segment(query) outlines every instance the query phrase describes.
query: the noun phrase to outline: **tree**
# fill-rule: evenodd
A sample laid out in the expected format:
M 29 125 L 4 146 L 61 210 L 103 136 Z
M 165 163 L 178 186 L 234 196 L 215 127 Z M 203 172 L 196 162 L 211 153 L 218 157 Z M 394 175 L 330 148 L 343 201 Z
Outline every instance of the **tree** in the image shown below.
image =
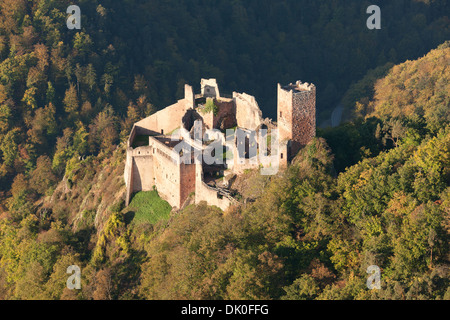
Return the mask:
M 45 289 L 50 299 L 55 300 L 61 299 L 62 300 L 76 300 L 79 295 L 79 290 L 69 290 L 67 287 L 67 279 L 71 275 L 67 273 L 67 267 L 74 265 L 79 266 L 81 269 L 84 265 L 81 263 L 79 254 L 71 252 L 66 253 L 68 254 L 62 254 L 58 259 L 54 265 L 50 276 L 48 280 L 45 285 Z
M 92 42 L 91 37 L 83 32 L 77 32 L 74 38 L 74 47 L 81 56 L 83 56 L 88 53 L 93 45 L 93 40 Z
M 84 119 L 90 119 L 90 115 L 91 117 L 93 110 L 92 105 L 87 99 L 85 102 L 84 100 L 81 110 L 81 114 Z
M 89 134 L 86 130 L 84 126 L 80 120 L 77 125 L 78 128 L 74 135 L 73 140 L 73 148 L 74 152 L 80 156 L 84 156 L 88 150 L 88 138 Z
M 320 290 L 314 278 L 307 274 L 303 274 L 301 278 L 296 279 L 293 284 L 289 286 L 284 288 L 287 294 L 281 298 L 284 300 L 311 300 L 317 297 Z
M 71 84 L 69 88 L 69 89 L 66 90 L 65 96 L 63 101 L 65 107 L 65 111 L 71 115 L 72 117 L 78 115 L 79 103 L 77 92 L 75 85 Z
M 201 112 L 205 114 L 210 112 L 214 114 L 214 115 L 218 115 L 217 114 L 219 110 L 218 107 L 215 103 L 213 99 L 209 98 L 208 97 L 206 103 L 204 107 L 201 111 Z
M 144 76 L 142 75 L 136 75 L 134 78 L 134 84 L 133 88 L 136 93 L 140 95 L 147 94 L 148 92 L 148 86 L 147 81 L 146 81 Z
M 97 273 L 95 277 L 96 282 L 95 289 L 93 296 L 94 300 L 112 300 L 112 283 L 111 274 L 109 269 L 102 269 L 97 272 Z
M 6 133 L 9 129 L 10 123 L 12 116 L 12 114 L 10 106 L 6 104 L 2 104 L 1 106 L 0 104 L 0 133 Z
M 46 299 L 45 290 L 45 283 L 46 277 L 44 269 L 38 261 L 32 261 L 29 266 L 25 272 L 24 276 L 20 278 L 18 282 L 16 283 L 15 298 L 22 300 L 35 300 Z
M 53 159 L 52 164 L 53 169 L 60 175 L 64 170 L 67 162 L 73 155 L 73 130 L 67 127 L 64 131 L 63 136 L 57 138 L 56 149 Z
M 11 189 L 12 197 L 8 199 L 8 208 L 10 211 L 14 220 L 20 221 L 28 216 L 32 213 L 34 209 L 32 204 L 33 196 L 31 188 L 30 190 L 28 179 L 22 174 L 18 174 L 14 179 Z
M 117 123 L 117 119 L 111 106 L 107 105 L 103 110 L 103 111 L 99 113 L 90 126 L 89 138 L 90 142 L 91 151 L 104 151 L 108 152 L 113 149 L 118 137 L 117 128 L 116 130 Z
M 20 129 L 19 128 L 15 128 L 11 130 L 4 136 L 0 146 L 0 150 L 2 151 L 3 159 L 3 165 L 7 167 L 12 167 L 17 156 L 18 150 L 18 144 L 20 139 L 21 133 Z
M 30 88 L 26 90 L 22 100 L 22 102 L 25 102 L 27 106 L 32 107 L 30 108 L 34 109 L 37 107 L 36 96 L 37 88 L 33 87 Z
M 54 88 L 52 83 L 49 81 L 47 84 L 46 99 L 46 101 L 49 105 L 50 103 L 54 104 L 55 103 L 55 99 L 56 93 L 55 88 Z
M 393 143 L 394 147 L 398 147 L 398 142 L 400 138 L 404 137 L 406 130 L 402 123 L 402 121 L 398 120 L 393 120 L 391 119 L 381 127 L 379 123 L 375 134 L 377 138 L 378 139 L 382 139 L 383 144 L 386 146 L 387 142 L 387 140 L 389 140 Z
M 49 65 L 49 55 L 47 47 L 43 44 L 39 43 L 34 46 L 34 51 L 38 60 L 38 67 L 41 72 L 44 72 Z
M 90 64 L 86 67 L 85 76 L 85 81 L 91 91 L 92 91 L 94 87 L 96 84 L 96 76 L 97 78 L 96 72 L 92 64 Z
M 57 179 L 52 170 L 52 166 L 51 159 L 47 156 L 41 156 L 37 159 L 36 168 L 31 174 L 30 183 L 30 187 L 38 194 L 44 195 L 49 188 L 55 185 Z
M 55 116 L 56 111 L 52 103 L 43 108 L 37 109 L 34 117 L 31 123 L 31 128 L 28 132 L 28 134 L 32 143 L 41 145 L 45 145 L 50 139 L 56 135 L 57 131 L 57 126 Z

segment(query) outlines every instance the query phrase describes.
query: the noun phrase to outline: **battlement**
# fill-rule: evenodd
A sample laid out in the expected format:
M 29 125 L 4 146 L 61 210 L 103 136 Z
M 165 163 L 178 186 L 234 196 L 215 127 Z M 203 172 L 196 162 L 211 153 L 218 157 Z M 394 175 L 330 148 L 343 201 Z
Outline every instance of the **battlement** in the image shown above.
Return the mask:
M 194 194 L 194 202 L 206 201 L 211 205 L 216 205 L 224 210 L 235 201 L 227 190 L 222 188 L 218 177 L 225 177 L 229 175 L 238 175 L 248 169 L 271 166 L 276 162 L 282 168 L 316 135 L 316 90 L 315 85 L 298 81 L 294 84 L 282 85 L 278 84 L 278 117 L 277 126 L 271 124 L 271 130 L 277 130 L 280 148 L 263 161 L 254 154 L 258 148 L 258 142 L 255 138 L 257 131 L 264 127 L 268 119 L 263 120 L 261 111 L 254 97 L 245 93 L 233 92 L 233 96 L 229 98 L 221 96 L 216 79 L 201 79 L 201 94 L 195 94 L 192 87 L 185 84 L 185 98 L 134 124 L 127 145 L 127 157 L 124 175 L 127 187 L 127 206 L 134 192 L 151 190 L 156 187 L 161 197 L 169 202 L 172 207 L 181 208 L 187 203 L 190 195 Z M 210 141 L 203 142 L 202 138 L 208 130 L 213 130 L 220 136 L 211 141 L 221 141 L 225 149 L 231 150 L 232 158 L 226 158 L 223 164 L 208 164 L 201 160 L 196 162 L 198 156 L 184 150 L 206 151 Z M 235 139 L 233 145 L 228 145 L 224 131 L 231 128 L 236 129 L 236 136 L 243 132 L 245 139 Z M 238 151 L 238 144 L 245 148 Z M 209 108 L 205 110 L 206 103 L 210 103 Z M 211 99 L 214 104 L 211 108 Z M 192 161 L 180 161 L 188 159 Z
M 307 83 L 308 82 L 303 83 L 300 81 L 298 81 L 294 84 L 290 83 L 289 85 L 281 86 L 282 89 L 286 91 L 293 91 L 294 95 L 295 94 L 303 92 L 310 92 L 315 90 L 315 86 L 316 85 Z

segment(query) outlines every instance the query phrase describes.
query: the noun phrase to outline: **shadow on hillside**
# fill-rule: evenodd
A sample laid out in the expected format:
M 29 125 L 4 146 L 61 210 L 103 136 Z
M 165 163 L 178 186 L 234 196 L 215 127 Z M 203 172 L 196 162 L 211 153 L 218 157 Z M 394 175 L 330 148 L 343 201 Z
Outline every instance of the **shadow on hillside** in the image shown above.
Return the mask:
M 127 225 L 129 225 L 133 220 L 136 214 L 134 211 L 129 211 L 125 213 L 125 215 L 124 220 Z

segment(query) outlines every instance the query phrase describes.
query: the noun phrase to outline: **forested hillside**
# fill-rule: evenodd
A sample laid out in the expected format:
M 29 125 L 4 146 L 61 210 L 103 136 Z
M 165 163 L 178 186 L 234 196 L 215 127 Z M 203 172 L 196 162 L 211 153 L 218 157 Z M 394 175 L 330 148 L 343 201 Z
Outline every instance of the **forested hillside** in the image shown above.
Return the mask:
M 109 156 L 100 155 L 69 163 L 63 180 L 47 192 L 47 196 L 39 197 L 34 183 L 48 184 L 52 180 L 49 160 L 41 159 L 43 164 L 34 170 L 30 179 L 21 174 L 13 183 L 8 213 L 2 216 L 0 231 L 0 298 L 41 299 L 449 299 L 450 165 L 450 123 L 448 117 L 427 117 L 431 108 L 448 110 L 448 93 L 435 90 L 415 91 L 414 102 L 397 86 L 389 96 L 399 105 L 412 104 L 418 107 L 427 97 L 439 104 L 422 103 L 422 113 L 397 112 L 355 121 L 322 133 L 323 136 L 352 135 L 355 142 L 347 145 L 348 150 L 339 149 L 342 144 L 332 139 L 317 138 L 302 150 L 288 170 L 269 179 L 255 175 L 250 178 L 265 185 L 254 203 L 235 207 L 226 212 L 204 205 L 192 206 L 156 221 L 141 211 L 163 210 L 164 203 L 153 207 L 123 208 L 123 179 L 124 150 L 122 145 Z M 432 88 L 437 82 L 432 70 L 424 76 L 421 72 L 433 60 L 448 61 L 450 48 L 447 42 L 423 58 L 394 67 L 385 78 L 380 79 L 374 89 L 374 110 L 385 101 L 385 82 L 398 83 L 413 64 L 416 70 L 409 78 L 422 74 L 422 88 Z M 67 264 L 82 267 L 82 291 L 71 291 L 65 288 Z M 382 290 L 366 290 L 367 268 L 370 264 L 380 266 L 382 274 Z M 336 170 L 338 156 L 352 164 L 340 173 Z M 361 159 L 356 161 L 342 156 L 341 152 L 358 154 Z M 449 64 L 438 64 L 440 72 L 447 77 Z M 369 139 L 357 134 L 364 133 Z
M 398 63 L 408 59 L 415 59 L 450 38 L 449 3 L 444 0 L 408 0 L 383 2 L 383 26 L 381 30 L 368 30 L 366 25 L 368 1 L 308 1 L 304 0 L 272 1 L 208 1 L 192 0 L 146 1 L 142 0 L 112 1 L 83 0 L 78 3 L 82 11 L 82 30 L 68 30 L 66 26 L 68 0 L 1 0 L 0 5 L 0 160 L 0 190 L 7 191 L 16 175 L 22 173 L 26 175 L 37 166 L 39 156 L 49 157 L 55 171 L 60 177 L 68 160 L 74 157 L 108 151 L 129 133 L 131 124 L 138 119 L 172 103 L 182 96 L 184 82 L 192 84 L 198 93 L 200 78 L 216 77 L 224 93 L 235 90 L 255 95 L 266 117 L 275 117 L 276 83 L 288 83 L 299 79 L 317 84 L 318 116 L 322 121 L 340 100 L 351 83 L 358 81 L 369 70 L 388 63 Z
M 78 1 L 82 11 L 82 31 L 66 29 L 68 0 L 0 0 L 0 299 L 449 299 L 450 165 L 449 63 L 450 57 L 449 1 L 382 1 L 383 29 L 370 32 L 366 27 L 368 1 L 224 1 L 178 0 Z M 134 122 L 179 99 L 185 81 L 197 87 L 201 77 L 216 77 L 226 93 L 235 90 L 255 95 L 266 116 L 274 116 L 277 82 L 286 83 L 299 79 L 317 84 L 318 112 L 325 116 L 340 100 L 351 113 L 350 123 L 318 131 L 318 137 L 302 150 L 288 170 L 270 178 L 252 173 L 247 184 L 262 187 L 252 195 L 256 202 L 242 204 L 224 212 L 204 204 L 169 213 L 166 203 L 157 197 L 156 191 L 135 197 L 130 208 L 123 208 L 124 188 L 123 175 L 125 140 Z M 378 265 L 382 273 L 382 290 L 366 290 L 367 266 Z M 68 265 L 79 265 L 82 270 L 82 290 L 66 289 Z

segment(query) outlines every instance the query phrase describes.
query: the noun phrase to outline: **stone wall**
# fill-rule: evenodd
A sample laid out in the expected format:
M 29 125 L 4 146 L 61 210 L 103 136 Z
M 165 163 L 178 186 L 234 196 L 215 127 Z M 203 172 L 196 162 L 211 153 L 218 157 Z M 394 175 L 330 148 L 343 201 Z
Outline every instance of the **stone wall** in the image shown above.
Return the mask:
M 133 150 L 132 163 L 133 168 L 132 172 L 133 176 L 132 192 L 143 191 L 151 191 L 153 187 L 154 183 L 153 158 L 152 152 L 152 148 L 148 147 L 140 147 Z
M 220 94 L 216 79 L 201 79 L 201 93 L 203 97 L 218 98 L 220 97 Z
M 136 126 L 163 134 L 171 132 L 180 126 L 182 122 L 182 117 L 185 112 L 185 104 L 183 99 L 175 104 L 168 107 L 136 123 Z
M 254 97 L 245 93 L 239 93 L 233 92 L 233 97 L 235 101 L 236 107 L 236 119 L 238 127 L 245 128 L 251 130 L 255 130 L 261 125 L 262 121 L 262 113 Z
M 133 149 L 131 147 L 127 148 L 127 155 L 124 175 L 127 188 L 126 201 L 126 205 L 128 205 L 134 192 L 141 191 L 147 191 L 152 190 L 153 183 L 153 163 L 152 148 L 147 146 Z
M 278 84 L 278 120 L 277 124 L 279 129 L 280 139 L 280 143 L 284 143 L 290 140 L 288 147 L 288 158 L 295 156 L 302 147 L 309 143 L 316 134 L 316 87 L 312 84 L 297 82 L 295 85 L 291 84 L 285 87 Z
M 293 110 L 292 108 L 293 94 L 292 90 L 286 90 L 282 88 L 280 84 L 278 84 L 277 105 L 277 124 L 279 131 L 279 138 L 281 142 L 292 139 L 292 123 L 293 119 L 292 116 Z
M 214 102 L 218 108 L 218 113 L 214 116 L 213 121 L 213 127 L 216 129 L 222 130 L 234 127 L 237 125 L 236 116 L 236 108 L 233 99 L 220 98 L 215 100 Z
M 149 146 L 133 149 L 129 148 L 127 151 L 127 161 L 125 173 L 125 177 L 127 184 L 127 205 L 129 204 L 130 198 L 132 193 L 140 191 L 151 191 L 155 185 L 161 197 L 168 202 L 173 207 L 180 208 L 191 192 L 195 192 L 195 165 L 184 165 L 179 162 L 179 156 L 171 149 L 153 137 L 149 137 Z
M 156 139 L 150 138 L 150 143 L 153 148 L 154 160 L 154 175 L 155 179 L 154 182 L 161 197 L 162 198 L 170 203 L 172 207 L 180 208 L 181 199 L 180 190 L 180 172 L 179 165 L 174 158 L 174 154 L 172 150 Z
M 257 151 L 254 155 L 254 149 L 250 148 L 250 144 L 256 144 L 256 151 L 258 148 L 257 143 L 258 143 L 256 134 L 252 134 L 250 131 L 239 129 L 236 132 L 235 140 L 233 144 L 233 164 L 228 168 L 232 168 L 233 173 L 238 174 L 242 174 L 246 170 L 259 168 L 259 161 Z M 238 148 L 239 144 L 241 150 L 248 153 L 249 158 L 246 158 L 245 153 L 241 154 L 239 153 Z M 240 136 L 240 139 L 237 137 Z M 245 139 L 242 138 L 245 136 Z
M 202 80 L 202 98 L 211 96 L 218 107 L 218 113 L 198 114 L 195 108 L 195 96 L 191 86 L 185 85 L 185 98 L 170 106 L 138 122 L 134 125 L 128 141 L 127 155 L 124 176 L 127 187 L 127 206 L 133 192 L 152 190 L 155 185 L 161 197 L 167 201 L 172 207 L 181 208 L 191 193 L 195 191 L 195 204 L 204 201 L 225 211 L 234 200 L 224 190 L 213 188 L 204 183 L 202 164 L 180 164 L 180 155 L 172 149 L 178 142 L 171 142 L 170 138 L 156 135 L 167 135 L 184 125 L 189 128 L 202 117 L 202 128 L 208 127 L 222 130 L 236 126 L 248 133 L 259 130 L 266 122 L 272 131 L 276 129 L 271 122 L 262 119 L 262 113 L 254 97 L 247 94 L 233 93 L 233 99 L 221 98 L 215 79 Z M 290 159 L 316 135 L 316 89 L 314 85 L 298 82 L 294 85 L 282 86 L 278 83 L 278 105 L 277 126 L 280 144 L 278 152 L 263 159 L 256 157 L 249 159 L 239 157 L 235 140 L 229 145 L 235 156 L 226 163 L 234 173 L 241 173 L 246 169 L 257 169 L 261 164 L 264 168 L 276 166 L 279 160 L 280 167 L 286 167 Z M 149 145 L 132 149 L 132 143 L 137 135 L 149 135 Z M 187 131 L 178 138 L 191 145 L 200 150 L 204 147 L 191 139 Z
M 185 84 L 185 99 L 184 97 L 185 106 L 186 110 L 191 109 L 193 109 L 195 106 L 195 95 L 192 86 Z
M 130 202 L 133 191 L 134 182 L 133 175 L 133 169 L 134 171 L 133 162 L 133 158 L 131 154 L 131 148 L 127 148 L 126 162 L 125 164 L 124 177 L 125 183 L 127 187 L 126 197 L 125 201 L 125 205 L 128 206 Z
M 236 118 L 236 109 L 234 101 L 231 99 L 221 98 L 212 100 L 217 107 L 218 110 L 216 115 L 211 111 L 207 113 L 199 113 L 202 118 L 204 125 L 209 129 L 215 129 L 222 130 L 234 127 L 237 125 Z
M 159 111 L 152 115 L 136 123 L 135 126 L 138 127 L 141 133 L 139 134 L 145 134 L 145 130 L 148 130 L 147 134 L 151 134 L 155 132 L 159 134 L 168 134 L 172 132 L 176 129 L 181 127 L 183 118 L 187 110 L 191 109 L 191 100 L 182 99 L 176 103 L 164 109 Z
M 193 164 L 180 164 L 180 203 L 179 209 L 183 206 L 190 194 L 196 191 L 196 166 L 193 162 Z
M 207 129 L 213 129 L 214 127 L 214 115 L 212 111 L 207 113 L 202 113 L 202 111 L 201 110 L 199 114 L 201 115 L 203 122 L 203 123 Z
M 299 146 L 302 147 L 306 145 L 315 137 L 316 133 L 316 89 L 314 85 L 310 85 L 308 90 L 296 92 L 293 97 L 293 127 L 292 125 L 293 135 L 292 140 L 299 143 Z
M 283 169 L 287 167 L 288 163 L 289 152 L 288 143 L 287 141 L 284 142 L 279 144 L 279 167 Z
M 203 170 L 201 164 L 195 164 L 196 169 L 195 176 L 196 180 L 195 187 L 195 203 L 198 204 L 203 201 L 205 201 L 212 206 L 216 206 L 225 211 L 229 207 L 231 203 L 229 199 L 225 197 L 221 197 L 217 191 L 211 188 L 203 182 Z

